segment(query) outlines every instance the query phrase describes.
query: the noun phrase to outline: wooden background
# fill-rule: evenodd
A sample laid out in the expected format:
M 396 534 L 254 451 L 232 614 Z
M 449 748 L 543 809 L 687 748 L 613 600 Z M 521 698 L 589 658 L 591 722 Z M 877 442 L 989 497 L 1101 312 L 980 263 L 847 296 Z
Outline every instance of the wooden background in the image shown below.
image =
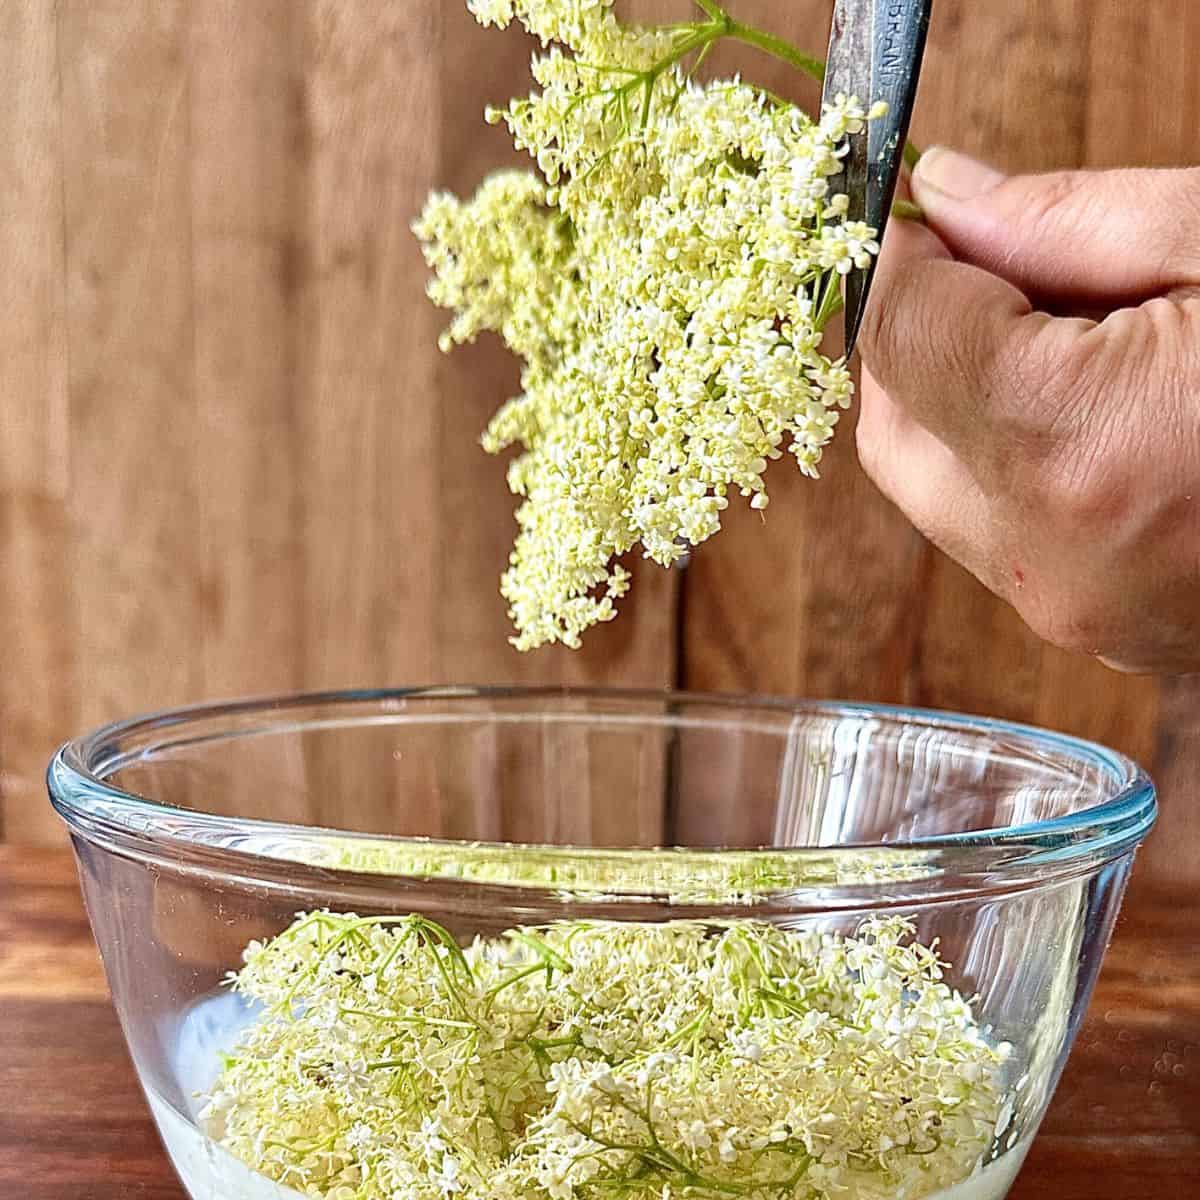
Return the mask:
M 513 531 L 502 465 L 477 449 L 476 435 L 515 380 L 512 366 L 490 345 L 440 357 L 432 344 L 444 318 L 423 300 L 424 268 L 407 226 L 432 185 L 467 190 L 506 155 L 504 135 L 479 121 L 483 104 L 527 89 L 521 37 L 477 31 L 459 0 L 9 0 L 0 11 L 0 570 L 0 833 L 9 842 L 58 842 L 62 833 L 43 799 L 41 770 L 58 740 L 109 717 L 182 701 L 280 689 L 443 681 L 597 681 L 916 702 L 1045 723 L 1113 743 L 1153 768 L 1167 811 L 1141 869 L 1145 887 L 1200 883 L 1200 680 L 1129 679 L 1041 646 L 1008 609 L 921 540 L 860 474 L 846 429 L 819 485 L 775 468 L 769 520 L 739 512 L 683 573 L 644 569 L 619 621 L 594 634 L 585 652 L 514 653 L 496 584 Z M 915 139 L 951 142 L 1014 169 L 1196 162 L 1200 105 L 1200 7 L 1189 0 L 938 0 Z M 733 9 L 819 50 L 827 30 L 829 0 L 734 0 Z M 812 101 L 815 93 L 760 58 L 756 76 Z M 636 0 L 641 13 L 684 13 L 684 0 Z

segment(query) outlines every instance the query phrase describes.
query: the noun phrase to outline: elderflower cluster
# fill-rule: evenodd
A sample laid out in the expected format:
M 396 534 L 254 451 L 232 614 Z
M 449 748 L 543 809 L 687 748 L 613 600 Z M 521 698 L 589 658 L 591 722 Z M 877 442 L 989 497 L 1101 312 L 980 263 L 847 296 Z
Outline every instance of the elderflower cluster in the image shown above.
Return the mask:
M 900 918 L 868 922 L 853 936 L 788 930 L 760 922 L 642 924 L 575 921 L 512 931 L 461 949 L 446 930 L 421 916 L 366 918 L 315 911 L 269 942 L 250 944 L 236 987 L 263 1008 L 215 1084 L 202 1118 L 211 1135 L 251 1167 L 307 1196 L 355 1200 L 570 1200 L 609 1196 L 635 1200 L 736 1197 L 752 1200 L 918 1200 L 967 1177 L 994 1142 L 1009 1048 L 986 1041 L 966 1001 L 942 981 L 944 966 Z
M 505 28 L 516 20 L 545 47 L 552 44 L 567 47 L 597 64 L 619 63 L 641 69 L 651 66 L 670 47 L 671 39 L 669 31 L 648 27 L 630 27 L 621 24 L 612 12 L 614 0 L 467 0 L 467 8 L 481 25 Z
M 521 650 L 556 641 L 574 647 L 587 627 L 612 618 L 631 578 L 615 559 L 639 545 L 645 557 L 667 566 L 716 533 L 732 496 L 766 509 L 765 468 L 787 452 L 812 477 L 853 390 L 847 365 L 821 352 L 824 326 L 839 304 L 839 279 L 879 252 L 873 228 L 846 218 L 847 197 L 830 192 L 847 136 L 870 117 L 856 99 L 842 97 L 817 120 L 739 80 L 694 83 L 681 64 L 719 35 L 720 27 L 697 26 L 698 33 L 626 28 L 613 17 L 610 0 L 469 0 L 483 24 L 521 23 L 550 47 L 532 63 L 539 92 L 490 113 L 536 161 L 537 172 L 503 171 L 487 179 L 470 201 L 434 193 L 414 227 L 432 271 L 430 298 L 456 313 L 441 342 L 444 349 L 494 331 L 523 362 L 521 393 L 496 412 L 482 440 L 487 451 L 521 447 L 508 472 L 509 487 L 521 500 L 514 551 L 501 583 Z

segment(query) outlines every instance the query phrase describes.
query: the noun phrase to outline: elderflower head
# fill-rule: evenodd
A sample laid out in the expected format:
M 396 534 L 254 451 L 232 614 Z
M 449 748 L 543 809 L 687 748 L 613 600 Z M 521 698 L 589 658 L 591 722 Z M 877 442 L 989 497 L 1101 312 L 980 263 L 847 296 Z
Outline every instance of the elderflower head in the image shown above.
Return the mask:
M 631 576 L 615 559 L 634 548 L 665 567 L 716 533 L 732 497 L 764 510 L 766 464 L 790 452 L 803 473 L 813 476 L 853 388 L 846 365 L 821 351 L 824 326 L 839 302 L 838 279 L 879 252 L 873 228 L 846 218 L 846 197 L 830 193 L 848 133 L 860 131 L 868 115 L 856 98 L 841 96 L 818 120 L 735 79 L 695 84 L 677 61 L 697 35 L 620 25 L 608 0 L 470 0 L 469 8 L 484 25 L 519 21 L 548 48 L 532 63 L 539 92 L 490 113 L 535 160 L 537 171 L 504 171 L 487 178 L 470 201 L 435 193 L 414 227 L 433 273 L 428 295 L 456 314 L 441 340 L 444 349 L 494 331 L 523 362 L 521 393 L 496 412 L 482 440 L 489 452 L 521 447 L 508 472 L 509 487 L 520 499 L 515 546 L 501 583 L 521 650 L 556 641 L 577 647 L 584 629 L 613 617 Z
M 964 999 L 941 981 L 942 965 L 902 919 L 866 922 L 854 936 L 787 930 L 762 922 L 640 924 L 577 920 L 511 932 L 460 949 L 447 931 L 422 917 L 366 917 L 317 911 L 270 942 L 250 945 L 236 986 L 261 1008 L 215 1085 L 204 1118 L 210 1134 L 257 1171 L 313 1197 L 353 1196 L 355 1200 L 578 1200 L 609 1193 L 635 1200 L 736 1196 L 759 1200 L 917 1200 L 968 1176 L 992 1144 L 1001 1117 L 1007 1048 L 988 1044 Z

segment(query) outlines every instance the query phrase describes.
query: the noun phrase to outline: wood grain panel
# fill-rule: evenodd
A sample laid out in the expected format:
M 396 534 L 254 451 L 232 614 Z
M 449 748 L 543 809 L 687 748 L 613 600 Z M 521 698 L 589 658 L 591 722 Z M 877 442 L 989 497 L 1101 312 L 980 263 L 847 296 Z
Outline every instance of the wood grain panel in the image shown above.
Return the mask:
M 418 296 L 423 273 L 420 252 L 406 227 L 437 174 L 440 103 L 436 0 L 396 5 L 312 0 L 303 37 L 306 139 L 309 156 L 302 308 L 299 414 L 305 526 L 306 677 L 332 685 L 370 685 L 390 679 L 413 681 L 434 676 L 435 558 L 438 552 L 435 357 L 431 350 L 441 320 Z
M 70 399 L 70 509 L 73 542 L 60 570 L 74 582 L 79 651 L 74 681 L 81 720 L 89 725 L 121 711 L 183 700 L 202 691 L 199 520 L 196 489 L 198 425 L 194 384 L 188 6 L 180 0 L 71 0 L 59 6 Z
M 199 643 L 204 693 L 212 696 L 231 695 L 252 679 L 254 688 L 274 691 L 295 688 L 303 682 L 304 583 L 301 532 L 301 486 L 297 418 L 303 384 L 297 360 L 297 258 L 304 158 L 300 132 L 300 73 L 295 58 L 295 5 L 285 0 L 192 0 L 189 6 L 189 90 L 194 389 L 197 409 L 195 486 L 202 520 L 197 569 L 201 627 Z
M 0 363 L 0 691 L 0 836 L 22 841 L 37 837 L 46 824 L 39 793 L 46 748 L 60 727 L 76 722 L 72 578 L 63 561 L 70 547 L 67 487 L 69 469 L 63 240 L 63 218 L 56 4 L 49 0 L 0 7 L 0 79 L 6 80 L 6 101 L 0 108 Z

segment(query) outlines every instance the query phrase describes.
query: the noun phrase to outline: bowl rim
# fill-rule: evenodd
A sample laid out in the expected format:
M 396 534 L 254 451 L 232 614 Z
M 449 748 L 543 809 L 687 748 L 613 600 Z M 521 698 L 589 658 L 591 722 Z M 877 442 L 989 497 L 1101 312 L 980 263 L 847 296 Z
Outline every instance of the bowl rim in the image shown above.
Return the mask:
M 1010 738 L 1028 752 L 1054 752 L 1103 772 L 1117 789 L 1107 800 L 1058 817 L 1022 824 L 876 843 L 841 843 L 829 846 L 665 847 L 699 857 L 718 855 L 749 863 L 766 855 L 798 863 L 874 851 L 921 854 L 954 853 L 960 870 L 963 852 L 989 852 L 989 869 L 1002 862 L 1006 879 L 1041 880 L 1092 871 L 1135 850 L 1154 824 L 1158 808 L 1155 787 L 1147 774 L 1132 758 L 1093 741 L 1030 724 L 918 706 L 667 689 L 515 685 L 494 686 L 432 685 L 278 693 L 172 707 L 111 722 L 61 744 L 48 765 L 46 779 L 51 803 L 75 835 L 167 862 L 195 851 L 211 860 L 215 844 L 204 836 L 233 829 L 403 845 L 516 854 L 538 853 L 550 860 L 594 861 L 615 855 L 629 863 L 663 854 L 663 848 L 624 848 L 366 834 L 338 828 L 226 815 L 179 807 L 115 786 L 105 776 L 133 759 L 113 752 L 125 739 L 157 730 L 176 730 L 191 723 L 261 714 L 284 718 L 294 710 L 398 704 L 394 723 L 402 723 L 404 707 L 425 702 L 499 700 L 535 703 L 581 701 L 664 705 L 664 716 L 652 719 L 667 726 L 681 724 L 671 709 L 722 709 L 736 715 L 815 715 L 885 721 L 952 730 L 969 736 Z M 335 722 L 281 721 L 248 731 L 227 732 L 212 739 L 366 722 L 342 718 Z M 252 879 L 254 862 L 279 862 L 262 852 L 221 846 L 215 853 L 241 865 Z M 292 872 L 313 872 L 314 878 L 363 877 L 357 870 L 287 860 Z M 864 892 L 835 883 L 821 892 Z M 527 892 L 539 890 L 539 884 L 503 884 Z M 380 878 L 424 880 L 429 877 L 381 874 Z M 489 887 L 487 883 L 457 879 L 461 887 Z M 578 719 L 598 718 L 599 714 L 580 713 Z

